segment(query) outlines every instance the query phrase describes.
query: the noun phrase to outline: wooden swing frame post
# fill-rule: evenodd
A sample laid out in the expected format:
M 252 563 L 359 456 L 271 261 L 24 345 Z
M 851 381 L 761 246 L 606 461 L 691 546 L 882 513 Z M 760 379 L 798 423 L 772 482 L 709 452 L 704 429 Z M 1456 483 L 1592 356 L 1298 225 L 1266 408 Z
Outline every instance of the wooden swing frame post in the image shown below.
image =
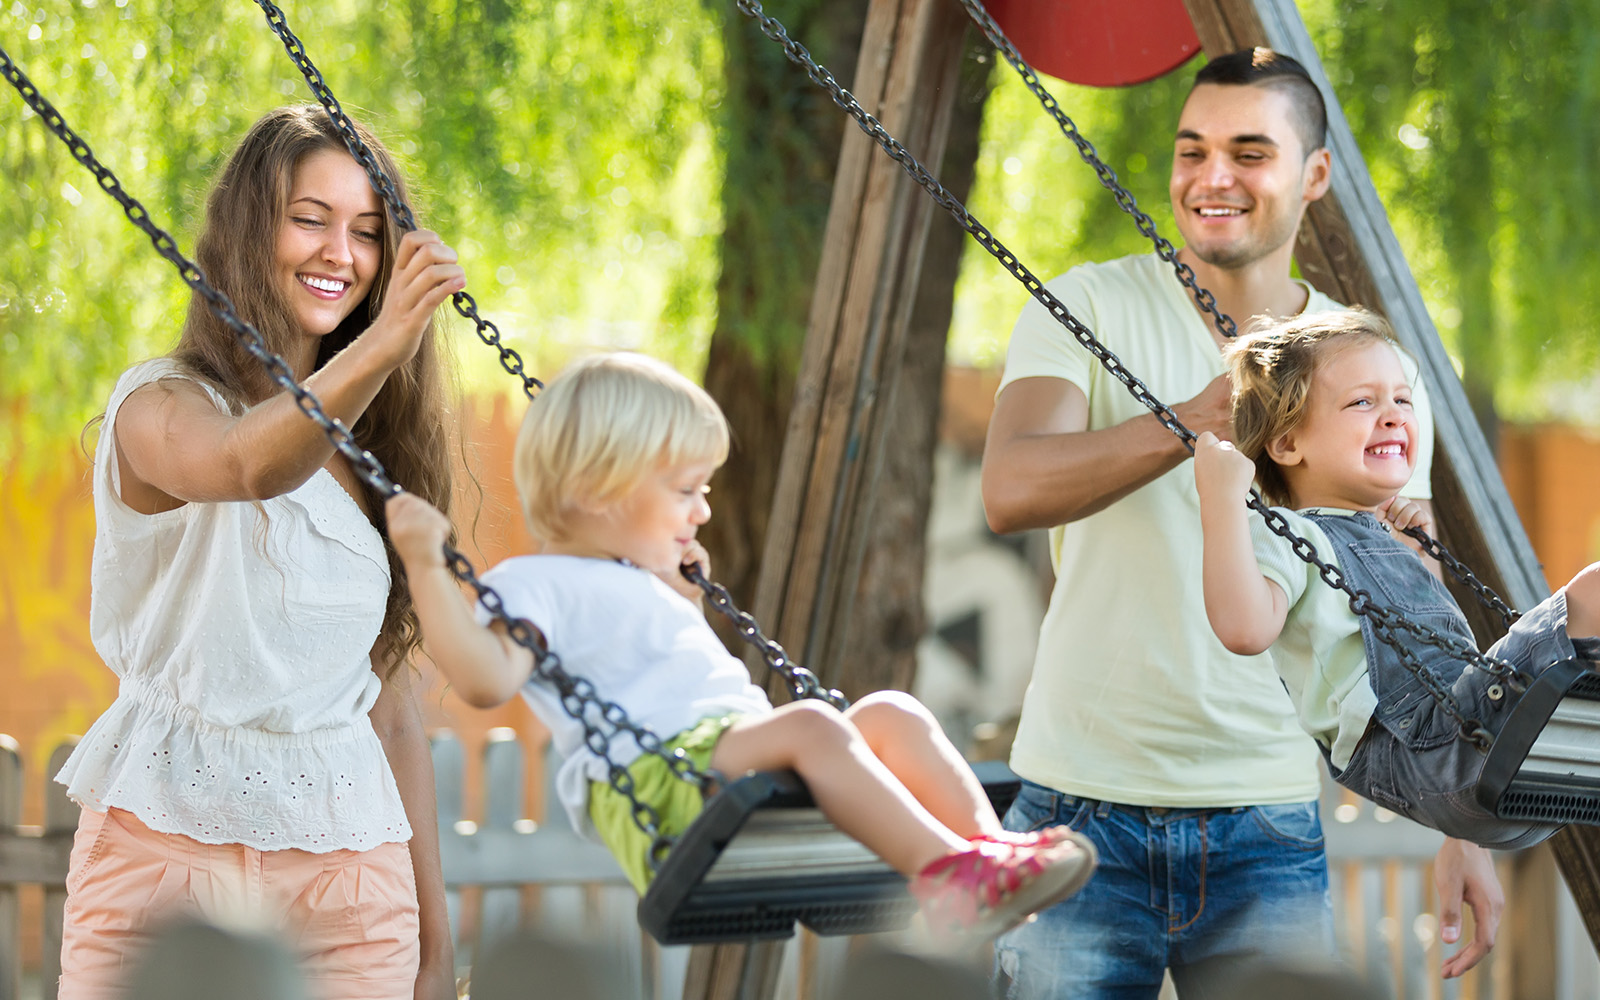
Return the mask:
M 850 689 L 851 663 L 838 655 L 846 636 L 875 492 L 893 406 L 892 389 L 900 368 L 930 222 L 937 207 L 850 119 L 840 119 L 845 132 L 752 613 L 797 662 L 806 663 L 828 685 Z M 933 170 L 941 161 L 947 140 L 967 22 L 960 6 L 945 0 L 871 0 L 854 77 L 845 82 L 860 104 Z M 785 941 L 758 941 L 745 944 L 696 946 L 692 952 L 684 992 L 686 1000 L 730 1000 L 774 995 Z M 817 992 L 802 969 L 801 998 Z M 802 952 L 810 940 L 802 930 Z

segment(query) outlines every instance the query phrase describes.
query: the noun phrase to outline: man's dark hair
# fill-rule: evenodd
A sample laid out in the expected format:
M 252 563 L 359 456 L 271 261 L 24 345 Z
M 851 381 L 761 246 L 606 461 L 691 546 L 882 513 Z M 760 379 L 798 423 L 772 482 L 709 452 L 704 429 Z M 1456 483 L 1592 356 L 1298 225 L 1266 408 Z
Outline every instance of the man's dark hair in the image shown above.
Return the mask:
M 1263 47 L 1236 51 L 1213 59 L 1196 74 L 1194 86 L 1205 84 L 1266 86 L 1279 90 L 1289 96 L 1295 109 L 1296 127 L 1307 155 L 1326 145 L 1327 115 L 1324 99 L 1304 66 L 1292 57 Z

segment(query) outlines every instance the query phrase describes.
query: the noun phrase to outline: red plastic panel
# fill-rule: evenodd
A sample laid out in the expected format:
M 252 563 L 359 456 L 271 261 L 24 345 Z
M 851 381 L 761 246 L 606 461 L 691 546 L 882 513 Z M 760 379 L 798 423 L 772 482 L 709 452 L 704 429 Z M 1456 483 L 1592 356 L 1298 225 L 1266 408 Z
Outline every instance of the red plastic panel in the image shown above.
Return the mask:
M 985 0 L 985 6 L 1026 60 L 1036 70 L 1073 83 L 1097 86 L 1113 86 L 1145 82 L 1177 68 L 1198 52 L 1201 46 L 1182 0 Z

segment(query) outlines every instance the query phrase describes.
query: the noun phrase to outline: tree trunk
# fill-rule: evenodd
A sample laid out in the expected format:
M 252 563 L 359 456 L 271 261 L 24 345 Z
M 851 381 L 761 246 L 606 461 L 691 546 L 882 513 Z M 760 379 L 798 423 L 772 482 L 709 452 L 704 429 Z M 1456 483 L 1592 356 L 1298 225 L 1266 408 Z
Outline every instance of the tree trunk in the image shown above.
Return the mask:
M 967 235 L 948 214 L 939 209 L 933 216 L 901 366 L 891 388 L 887 449 L 872 500 L 871 527 L 855 588 L 855 603 L 839 664 L 844 665 L 845 694 L 852 698 L 885 688 L 909 689 L 915 674 L 917 645 L 928 627 L 923 596 L 927 526 L 933 486 L 933 455 L 937 444 L 946 342 L 962 255 L 969 245 Z M 963 62 L 960 92 L 953 111 L 945 156 L 936 172 L 948 192 L 965 203 L 973 182 L 983 107 L 990 88 L 990 50 L 979 34 L 972 32 Z
M 722 193 L 725 223 L 716 320 L 703 384 L 727 414 L 735 436 L 729 459 L 713 479 L 713 518 L 699 534 L 711 555 L 714 578 L 728 587 L 741 608 L 751 604 L 769 516 L 840 145 L 847 118 L 752 22 L 726 3 L 724 29 L 726 76 L 722 125 L 727 167 Z M 791 34 L 846 85 L 855 62 L 867 5 L 849 0 L 812 0 L 787 4 L 782 16 Z M 733 634 L 720 619 L 713 623 L 727 640 Z

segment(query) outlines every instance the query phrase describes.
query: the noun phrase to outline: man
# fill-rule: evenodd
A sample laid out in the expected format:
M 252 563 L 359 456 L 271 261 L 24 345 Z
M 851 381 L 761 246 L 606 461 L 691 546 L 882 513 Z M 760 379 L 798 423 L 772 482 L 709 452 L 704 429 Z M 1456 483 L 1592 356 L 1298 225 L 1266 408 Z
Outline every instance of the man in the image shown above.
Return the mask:
M 1185 996 L 1203 995 L 1212 973 L 1247 954 L 1330 951 L 1333 937 L 1318 807 L 1318 757 L 1266 657 L 1228 654 L 1211 632 L 1202 604 L 1198 504 L 1187 449 L 1034 302 L 1029 302 L 1015 328 L 983 458 L 983 497 L 989 523 L 998 532 L 1050 527 L 1057 577 L 1010 763 L 1025 784 L 1005 823 L 1013 830 L 1064 822 L 1092 837 L 1100 852 L 1100 870 L 1084 892 L 997 941 L 997 966 L 1015 998 L 1155 998 L 1167 968 Z M 1239 320 L 1340 307 L 1290 275 L 1292 249 L 1306 206 L 1326 194 L 1331 170 L 1323 99 L 1299 62 L 1258 48 L 1215 59 L 1198 74 L 1178 124 L 1169 196 L 1184 245 L 1179 255 L 1224 313 Z M 1125 363 L 1194 432 L 1230 433 L 1229 392 L 1219 352 L 1225 340 L 1167 264 L 1152 254 L 1074 268 L 1047 287 Z M 1443 964 L 1445 977 L 1461 975 L 1492 948 L 1503 900 L 1487 851 L 1447 840 L 1436 865 L 1446 943 L 1458 939 L 1463 897 L 1477 917 L 1475 938 Z M 1404 494 L 1427 502 L 1432 433 L 1420 384 L 1416 400 L 1425 430 L 1416 476 Z

